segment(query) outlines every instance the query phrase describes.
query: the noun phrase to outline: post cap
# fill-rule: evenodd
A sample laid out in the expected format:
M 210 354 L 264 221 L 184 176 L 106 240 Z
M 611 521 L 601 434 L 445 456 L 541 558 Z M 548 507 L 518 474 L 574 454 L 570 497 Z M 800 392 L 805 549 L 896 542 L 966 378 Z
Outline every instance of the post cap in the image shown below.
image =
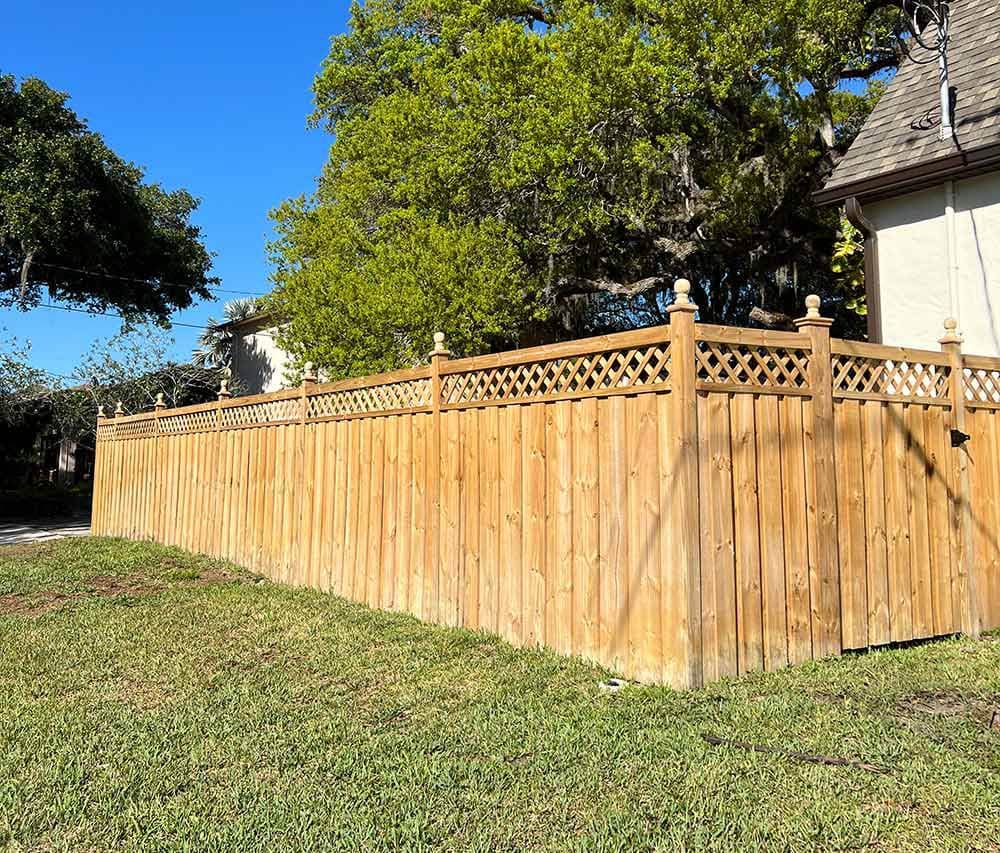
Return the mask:
M 958 321 L 954 318 L 948 318 L 944 320 L 945 333 L 939 340 L 939 344 L 959 344 L 963 341 L 963 337 L 958 330 Z
M 674 281 L 673 289 L 675 297 L 673 302 L 668 308 L 668 313 L 679 311 L 694 313 L 698 307 L 691 301 L 690 296 L 691 285 L 690 281 L 684 278 L 680 278 Z
M 159 392 L 156 397 L 155 403 L 154 405 L 155 409 L 160 410 L 166 408 L 163 392 Z
M 218 398 L 220 401 L 231 397 L 232 396 L 229 390 L 229 379 L 224 376 L 221 380 L 218 394 Z
M 805 300 L 806 312 L 805 316 L 794 321 L 796 327 L 800 328 L 813 326 L 814 327 L 828 327 L 834 323 L 832 319 L 823 317 L 820 313 L 821 300 L 819 296 L 815 294 L 808 294 Z
M 309 361 L 304 364 L 303 383 L 304 385 L 309 384 L 314 384 L 317 382 L 317 378 L 314 367 L 314 362 Z
M 123 402 L 119 400 L 114 411 L 114 417 L 122 417 L 124 414 L 123 406 Z
M 431 357 L 438 356 L 448 356 L 449 352 L 445 346 L 445 333 L 440 331 L 434 333 L 433 338 L 433 348 L 430 354 Z
M 98 407 L 97 418 L 106 418 L 105 409 L 103 403 Z

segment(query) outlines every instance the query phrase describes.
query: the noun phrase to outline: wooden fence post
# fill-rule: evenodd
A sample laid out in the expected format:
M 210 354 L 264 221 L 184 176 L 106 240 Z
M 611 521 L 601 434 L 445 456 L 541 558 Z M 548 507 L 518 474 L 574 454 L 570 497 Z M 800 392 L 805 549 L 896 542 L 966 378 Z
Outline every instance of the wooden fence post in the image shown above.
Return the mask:
M 955 488 L 950 512 L 953 537 L 957 545 L 957 589 L 955 593 L 960 614 L 962 632 L 974 638 L 979 638 L 981 627 L 978 607 L 973 548 L 973 522 L 970 481 L 968 466 L 968 452 L 963 441 L 956 449 Z M 966 420 L 964 364 L 961 349 L 962 337 L 957 330 L 957 320 L 950 318 L 944 321 L 945 334 L 939 341 L 942 351 L 948 355 L 950 364 L 950 391 L 952 406 L 951 428 L 966 434 Z
M 107 452 L 106 439 L 100 435 L 100 428 L 106 419 L 104 405 L 99 405 L 97 415 L 97 427 L 95 431 L 95 451 L 93 491 L 91 513 L 91 533 L 96 536 L 103 535 L 106 499 L 104 493 L 107 477 Z
M 808 364 L 808 379 L 811 392 L 812 426 L 813 437 L 812 486 L 816 531 L 809 543 L 815 542 L 815 552 L 809 555 L 813 650 L 813 658 L 820 658 L 840 654 L 842 650 L 840 580 L 836 478 L 830 330 L 833 320 L 819 315 L 820 298 L 813 294 L 806 297 L 806 315 L 795 321 L 796 327 L 810 338 L 811 352 Z
M 166 408 L 163 392 L 158 392 L 154 404 L 153 466 L 152 470 L 156 480 L 153 493 L 153 504 L 151 508 L 151 540 L 161 542 L 165 538 L 163 534 L 165 523 L 164 497 L 163 493 L 166 488 L 164 454 L 165 446 L 162 439 L 160 425 L 161 412 Z
M 703 684 L 703 662 L 698 458 L 697 375 L 695 328 L 694 319 L 698 307 L 689 299 L 690 283 L 681 278 L 674 284 L 675 302 L 667 309 L 670 316 L 671 390 L 669 397 L 669 426 L 675 475 L 670 497 L 668 565 L 664 566 L 664 573 L 678 572 L 678 594 L 685 617 L 678 627 L 682 660 L 665 660 L 664 676 L 674 687 L 693 688 Z M 668 577 L 665 589 L 670 590 L 674 585 Z
M 442 428 L 441 417 L 442 391 L 441 368 L 451 355 L 445 346 L 445 336 L 443 332 L 435 332 L 433 338 L 434 344 L 430 355 L 432 410 L 431 439 L 431 459 L 428 465 L 428 488 L 430 507 L 427 536 L 429 554 L 424 564 L 431 575 L 429 584 L 424 584 L 424 618 L 433 621 L 438 621 L 441 610 L 440 596 L 442 563 L 441 556 L 441 482 L 442 468 L 441 451 L 442 443 L 441 438 Z M 426 600 L 429 594 L 430 602 Z

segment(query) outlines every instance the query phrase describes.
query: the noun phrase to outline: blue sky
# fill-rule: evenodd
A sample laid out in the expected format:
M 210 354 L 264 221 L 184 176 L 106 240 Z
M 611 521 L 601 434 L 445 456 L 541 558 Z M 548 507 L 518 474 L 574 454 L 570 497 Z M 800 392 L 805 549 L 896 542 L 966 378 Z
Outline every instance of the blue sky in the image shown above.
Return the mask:
M 330 36 L 346 28 L 348 2 L 235 2 L 176 0 L 170 3 L 50 2 L 12 4 L 4 13 L 4 42 L 0 70 L 20 77 L 35 76 L 71 95 L 70 105 L 122 156 L 145 167 L 148 178 L 170 189 L 184 187 L 203 200 L 194 220 L 202 227 L 208 249 L 215 253 L 214 271 L 227 289 L 263 292 L 269 287 L 265 244 L 272 232 L 267 212 L 287 197 L 310 191 L 323 165 L 331 139 L 324 131 L 306 129 L 306 118 L 311 109 L 310 85 L 327 51 Z M 121 324 L 117 320 L 42 309 L 26 313 L 0 309 L 0 341 L 11 336 L 32 341 L 32 363 L 56 373 L 68 374 L 96 340 L 116 335 Z M 175 320 L 196 325 L 221 312 L 219 303 L 202 303 L 175 316 Z M 190 353 L 197 330 L 175 326 L 173 355 L 184 360 Z

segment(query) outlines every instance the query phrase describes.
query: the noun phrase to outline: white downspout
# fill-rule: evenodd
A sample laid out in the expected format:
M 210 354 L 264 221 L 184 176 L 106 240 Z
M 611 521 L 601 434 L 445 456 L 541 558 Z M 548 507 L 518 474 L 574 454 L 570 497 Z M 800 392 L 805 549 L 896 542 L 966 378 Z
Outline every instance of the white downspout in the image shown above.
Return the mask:
M 958 262 L 957 233 L 955 209 L 955 182 L 950 180 L 945 182 L 945 218 L 948 276 L 948 287 L 951 316 L 961 323 L 958 275 Z

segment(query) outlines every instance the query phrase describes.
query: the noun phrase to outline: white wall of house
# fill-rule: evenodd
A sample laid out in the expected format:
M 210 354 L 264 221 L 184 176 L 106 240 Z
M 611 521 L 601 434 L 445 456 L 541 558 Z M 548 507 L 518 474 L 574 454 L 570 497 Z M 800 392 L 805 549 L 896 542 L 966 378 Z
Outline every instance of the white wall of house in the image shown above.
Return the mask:
M 234 379 L 239 382 L 238 389 L 241 394 L 254 394 L 279 390 L 288 386 L 285 376 L 286 367 L 290 367 L 290 359 L 287 353 L 275 344 L 274 334 L 276 330 L 272 328 L 236 332 L 233 349 L 233 359 L 231 367 Z
M 884 344 L 937 350 L 945 317 L 956 316 L 965 339 L 963 350 L 968 353 L 1000 356 L 1000 172 L 996 172 L 865 205 L 865 214 L 874 224 L 878 232 L 882 340 Z

